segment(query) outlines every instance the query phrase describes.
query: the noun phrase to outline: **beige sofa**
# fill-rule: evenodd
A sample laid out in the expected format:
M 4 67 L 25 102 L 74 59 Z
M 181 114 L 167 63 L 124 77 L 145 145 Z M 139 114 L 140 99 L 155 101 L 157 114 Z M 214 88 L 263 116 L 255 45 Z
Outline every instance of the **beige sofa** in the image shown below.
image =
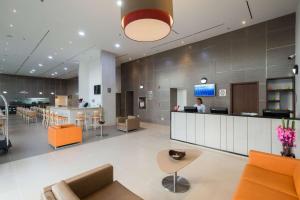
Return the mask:
M 140 128 L 140 119 L 137 117 L 133 116 L 130 116 L 126 117 L 118 117 L 117 120 L 117 129 L 123 131 L 127 132 L 129 131 L 136 130 Z
M 104 165 L 104 166 L 94 169 L 69 179 L 65 180 L 53 185 L 47 187 L 43 189 L 42 196 L 42 200 L 105 200 L 142 200 L 142 199 L 130 191 L 117 181 L 113 181 L 113 167 L 110 165 Z

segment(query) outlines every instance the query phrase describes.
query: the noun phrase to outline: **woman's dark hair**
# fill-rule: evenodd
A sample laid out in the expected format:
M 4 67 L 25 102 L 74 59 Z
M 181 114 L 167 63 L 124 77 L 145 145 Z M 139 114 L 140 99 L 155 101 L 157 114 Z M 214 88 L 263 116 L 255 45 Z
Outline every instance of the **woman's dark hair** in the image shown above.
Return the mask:
M 197 101 L 198 99 L 201 103 L 202 105 L 203 103 L 203 102 L 202 98 L 197 98 Z

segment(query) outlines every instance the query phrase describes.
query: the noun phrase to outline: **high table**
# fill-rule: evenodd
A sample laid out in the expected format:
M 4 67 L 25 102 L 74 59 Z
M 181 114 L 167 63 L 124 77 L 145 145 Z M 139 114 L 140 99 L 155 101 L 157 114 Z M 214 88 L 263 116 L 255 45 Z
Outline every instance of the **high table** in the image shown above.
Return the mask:
M 169 150 L 164 150 L 159 152 L 157 156 L 157 161 L 159 166 L 162 171 L 168 174 L 174 174 L 166 177 L 162 180 L 162 184 L 168 191 L 176 193 L 182 193 L 188 191 L 190 187 L 190 184 L 188 180 L 182 177 L 177 175 L 178 171 L 182 169 L 191 163 L 199 157 L 201 153 L 199 150 L 191 149 L 182 149 L 180 150 L 176 149 L 176 151 L 183 151 L 187 154 L 186 155 L 182 160 L 175 160 L 169 156 Z

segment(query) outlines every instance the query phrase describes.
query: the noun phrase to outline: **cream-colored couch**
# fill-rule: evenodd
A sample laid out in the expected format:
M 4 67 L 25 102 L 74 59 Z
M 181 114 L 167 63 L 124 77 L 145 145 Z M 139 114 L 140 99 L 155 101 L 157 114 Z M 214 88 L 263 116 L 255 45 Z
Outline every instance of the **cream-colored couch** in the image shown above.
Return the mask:
M 142 199 L 130 191 L 117 181 L 113 181 L 113 167 L 110 165 L 104 165 L 104 166 L 94 169 L 69 179 L 65 180 L 53 185 L 47 187 L 43 189 L 42 196 L 42 200 L 142 200 Z
M 140 119 L 137 117 L 133 116 L 130 116 L 126 117 L 118 117 L 117 120 L 117 129 L 123 131 L 127 132 L 129 131 L 136 130 L 140 128 Z

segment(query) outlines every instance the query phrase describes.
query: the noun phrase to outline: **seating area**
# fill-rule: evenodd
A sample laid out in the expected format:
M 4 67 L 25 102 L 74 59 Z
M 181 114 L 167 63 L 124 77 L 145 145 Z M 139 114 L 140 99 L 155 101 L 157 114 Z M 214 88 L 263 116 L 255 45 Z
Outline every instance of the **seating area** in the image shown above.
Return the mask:
M 118 181 L 114 181 L 113 172 L 113 166 L 107 164 L 79 175 L 60 182 L 55 184 L 51 186 L 45 187 L 42 196 L 43 200 L 80 200 L 78 199 L 87 200 L 109 200 L 113 199 L 124 200 L 142 200 L 142 199 L 129 190 L 120 183 Z
M 295 200 L 299 199 L 300 191 L 299 176 L 300 178 L 300 160 L 297 160 L 260 152 L 251 151 L 249 155 L 249 161 L 245 168 L 243 173 L 237 190 L 234 197 L 234 200 L 251 200 L 255 199 L 274 200 Z
M 127 132 L 135 130 L 138 130 L 140 127 L 140 119 L 137 117 L 133 116 L 130 116 L 126 117 L 118 117 L 117 120 L 117 129 L 122 131 Z
M 190 200 L 300 200 L 300 78 L 299 74 L 300 56 L 300 0 L 106 0 L 70 1 L 66 0 L 1 0 L 0 6 L 0 200 Z

